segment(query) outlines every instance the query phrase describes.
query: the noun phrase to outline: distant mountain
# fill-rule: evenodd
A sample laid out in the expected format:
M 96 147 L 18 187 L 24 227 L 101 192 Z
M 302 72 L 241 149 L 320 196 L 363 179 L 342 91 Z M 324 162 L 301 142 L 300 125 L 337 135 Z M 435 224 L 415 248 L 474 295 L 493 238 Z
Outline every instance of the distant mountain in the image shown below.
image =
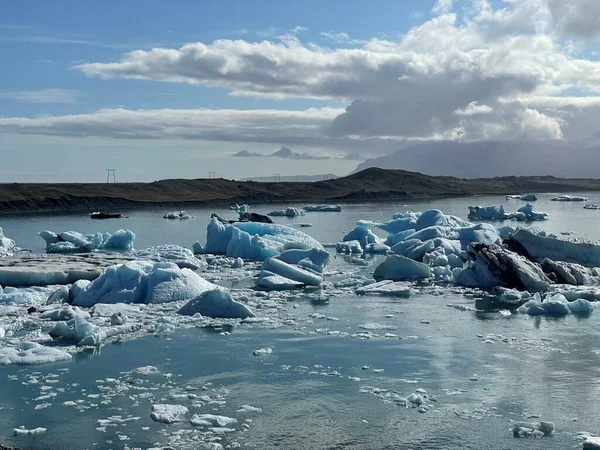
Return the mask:
M 242 179 L 241 181 L 271 182 L 313 182 L 326 180 L 330 180 L 338 178 L 338 176 L 333 174 L 325 174 L 321 175 L 304 175 L 282 176 L 276 180 L 274 176 L 268 177 L 254 177 Z
M 393 154 L 367 160 L 357 166 L 353 173 L 372 167 L 406 170 L 431 175 L 444 175 L 462 178 L 473 178 L 507 176 L 542 176 L 547 175 L 566 178 L 600 178 L 600 141 L 596 135 L 578 142 L 566 141 L 537 141 L 460 143 L 440 141 L 423 143 L 400 150 Z

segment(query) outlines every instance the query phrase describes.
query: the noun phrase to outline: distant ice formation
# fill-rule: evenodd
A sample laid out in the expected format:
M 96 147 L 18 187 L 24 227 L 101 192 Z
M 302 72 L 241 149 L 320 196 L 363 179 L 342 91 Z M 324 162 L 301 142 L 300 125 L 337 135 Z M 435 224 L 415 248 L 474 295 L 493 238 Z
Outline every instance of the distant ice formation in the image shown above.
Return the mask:
M 319 205 L 308 205 L 303 207 L 303 210 L 307 212 L 341 212 L 342 210 L 342 206 L 340 205 L 336 205 L 323 204 Z
M 506 200 L 520 200 L 529 202 L 538 200 L 537 196 L 534 194 L 526 194 L 524 195 L 508 195 L 506 196 Z
M 535 211 L 530 203 L 527 203 L 526 205 L 518 209 L 518 211 L 513 213 L 505 211 L 503 205 L 495 206 L 489 206 L 485 207 L 477 206 L 469 206 L 469 214 L 468 216 L 470 220 L 508 220 L 510 219 L 520 221 L 537 221 L 546 220 L 547 216 L 547 213 L 539 212 Z
M 229 209 L 234 211 L 241 212 L 248 212 L 249 210 L 249 206 L 248 204 L 244 204 L 240 205 L 236 204 L 231 206 L 230 207 Z
M 565 194 L 559 196 L 553 197 L 550 199 L 551 201 L 572 202 L 582 202 L 587 201 L 587 197 L 578 196 L 574 196 Z
M 46 241 L 46 253 L 84 253 L 98 250 L 111 251 L 128 251 L 133 250 L 133 243 L 135 239 L 135 235 L 132 231 L 120 229 L 113 234 L 107 233 L 97 233 L 84 235 L 74 231 L 69 231 L 60 233 L 56 233 L 46 230 L 37 234 Z
M 269 216 L 292 217 L 295 217 L 304 215 L 304 211 L 300 209 L 292 207 L 289 207 L 284 210 L 275 210 L 268 213 Z
M 173 211 L 175 212 L 170 212 L 165 214 L 163 217 L 165 219 L 174 219 L 185 220 L 195 218 L 195 216 L 189 214 L 185 211 Z

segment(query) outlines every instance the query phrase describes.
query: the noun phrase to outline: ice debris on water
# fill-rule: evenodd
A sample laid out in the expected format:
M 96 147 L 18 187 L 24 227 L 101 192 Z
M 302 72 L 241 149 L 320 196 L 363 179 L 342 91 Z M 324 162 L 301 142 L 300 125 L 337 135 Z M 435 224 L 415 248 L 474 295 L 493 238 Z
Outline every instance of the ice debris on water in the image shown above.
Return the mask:
M 13 365 L 27 365 L 42 364 L 54 362 L 72 360 L 71 354 L 65 351 L 55 348 L 43 346 L 34 342 L 24 341 L 20 341 L 17 347 L 0 347 L 0 366 Z
M 194 414 L 190 419 L 190 423 L 195 426 L 212 427 L 219 427 L 217 428 L 229 427 L 230 425 L 234 425 L 238 423 L 237 419 L 225 416 L 214 415 L 210 414 Z
M 387 257 L 385 261 L 378 265 L 374 272 L 373 276 L 377 281 L 384 280 L 400 281 L 403 280 L 423 278 L 427 278 L 431 277 L 431 271 L 428 265 L 413 260 L 409 258 L 397 255 L 392 255 Z
M 587 201 L 586 197 L 572 195 L 564 194 L 562 195 L 556 196 L 551 198 L 550 200 L 552 201 L 569 202 L 582 202 Z
M 594 309 L 594 305 L 587 300 L 580 298 L 570 302 L 562 293 L 548 294 L 542 299 L 539 293 L 536 293 L 533 298 L 522 305 L 516 310 L 520 313 L 535 316 L 543 315 L 554 316 L 565 316 L 569 314 L 590 315 Z

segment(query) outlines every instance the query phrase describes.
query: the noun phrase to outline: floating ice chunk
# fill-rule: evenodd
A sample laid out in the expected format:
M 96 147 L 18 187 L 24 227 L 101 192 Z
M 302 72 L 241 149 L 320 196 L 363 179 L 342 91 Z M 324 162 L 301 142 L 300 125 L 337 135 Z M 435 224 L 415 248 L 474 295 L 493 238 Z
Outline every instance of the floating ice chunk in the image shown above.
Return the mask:
M 51 288 L 37 287 L 19 288 L 9 287 L 5 287 L 0 295 L 0 305 L 10 305 L 28 307 L 32 306 L 37 307 L 45 305 L 50 291 L 51 293 Z
M 80 317 L 84 319 L 90 319 L 90 314 L 86 311 L 84 311 L 77 307 L 73 307 L 67 305 L 45 311 L 40 314 L 40 319 L 44 320 L 55 321 L 67 321 L 72 319 L 76 317 Z
M 387 245 L 380 243 L 368 243 L 364 249 L 365 254 L 366 253 L 373 254 L 386 254 L 390 251 L 390 247 Z
M 29 365 L 49 363 L 53 362 L 70 360 L 72 358 L 71 354 L 56 348 L 42 346 L 31 342 L 21 341 L 18 348 L 6 347 L 0 347 L 0 366 L 5 365 Z
M 600 450 L 600 437 L 590 436 L 586 436 L 584 441 L 583 444 L 583 450 Z
M 570 262 L 580 264 L 586 267 L 600 267 L 600 245 L 589 243 L 580 243 L 567 241 L 550 237 L 542 236 L 526 229 L 520 229 L 504 241 L 510 249 L 524 256 L 537 261 L 547 258 L 553 261 L 559 261 Z
M 213 217 L 207 228 L 207 242 L 205 247 L 195 246 L 195 252 L 199 251 L 210 254 L 224 254 L 231 257 L 238 257 L 255 260 L 263 260 L 281 253 L 281 248 L 284 244 L 293 242 L 305 244 L 310 248 L 323 249 L 322 245 L 312 238 L 304 233 L 291 227 L 277 224 L 250 222 L 240 222 L 225 225 Z
M 0 258 L 2 257 L 9 256 L 13 255 L 17 248 L 14 240 L 11 239 L 4 236 L 3 230 L 0 226 Z
M 354 254 L 358 254 L 363 253 L 363 249 L 360 242 L 356 240 L 342 242 L 336 243 L 336 251 L 339 253 Z
M 244 204 L 240 205 L 236 204 L 231 206 L 230 207 L 229 209 L 234 211 L 241 212 L 248 212 L 249 210 L 249 206 L 248 204 Z
M 585 315 L 593 313 L 594 308 L 593 304 L 587 300 L 579 298 L 569 303 L 569 306 L 571 313 Z
M 59 234 L 46 230 L 37 234 L 46 241 L 46 253 L 83 253 L 98 250 L 129 251 L 133 249 L 133 242 L 135 239 L 135 234 L 129 230 L 121 230 L 116 231 L 113 235 L 106 233 L 97 233 L 84 235 L 74 231 L 63 232 Z
M 340 205 L 334 205 L 323 204 L 319 205 L 308 205 L 303 207 L 303 210 L 307 212 L 341 212 L 342 210 L 342 206 Z
M 253 356 L 257 356 L 268 355 L 272 354 L 272 349 L 270 348 L 260 348 L 262 349 L 255 350 L 252 352 Z
M 373 222 L 363 221 L 358 221 L 355 228 L 344 236 L 341 242 L 358 241 L 363 249 L 367 244 L 379 242 L 379 238 L 370 230 L 369 226 L 373 225 Z
M 204 316 L 216 318 L 237 318 L 244 319 L 248 317 L 255 317 L 254 313 L 245 305 L 234 300 L 228 292 L 217 288 L 216 290 L 208 291 L 191 300 L 182 307 L 177 313 L 190 316 L 198 313 Z
M 117 313 L 112 314 L 110 318 L 110 322 L 112 326 L 118 325 L 122 325 L 126 323 L 127 319 L 127 317 L 120 312 L 115 312 Z
M 166 219 L 176 220 L 175 219 L 181 220 L 185 220 L 195 218 L 195 216 L 189 214 L 185 211 L 173 211 L 175 212 L 170 212 L 165 214 L 162 218 Z
M 537 201 L 538 199 L 536 195 L 534 194 L 527 194 L 520 196 L 520 198 L 519 199 L 523 201 Z
M 237 419 L 225 416 L 221 416 L 209 414 L 194 414 L 190 420 L 190 423 L 195 426 L 214 427 L 222 428 L 223 427 L 227 427 L 238 423 Z
M 402 256 L 393 255 L 387 257 L 385 261 L 380 264 L 375 270 L 373 276 L 375 280 L 379 281 L 383 279 L 397 281 L 410 279 L 425 278 L 431 277 L 431 270 L 427 265 Z
M 32 429 L 27 429 L 23 426 L 21 426 L 21 427 L 13 429 L 13 435 L 16 436 L 28 436 L 39 435 L 45 433 L 47 430 L 47 428 L 39 427 Z
M 510 214 L 505 211 L 503 205 L 497 206 L 489 206 L 485 207 L 477 206 L 468 206 L 469 211 L 468 218 L 472 220 L 505 220 L 510 218 Z
M 543 422 L 514 422 L 512 425 L 512 429 L 514 437 L 540 437 L 551 436 L 555 434 L 555 424 L 552 422 Z
M 295 217 L 304 215 L 304 211 L 300 209 L 292 207 L 289 207 L 284 210 L 274 210 L 267 214 L 270 216 Z
M 235 412 L 240 413 L 262 413 L 262 409 L 260 408 L 254 407 L 250 405 L 241 405 L 237 411 Z
M 162 404 L 156 404 L 151 406 L 151 412 L 150 416 L 153 421 L 168 424 L 178 422 L 182 419 L 179 417 L 188 413 L 188 408 L 182 405 Z
M 274 257 L 275 258 L 270 258 L 265 261 L 262 266 L 262 270 L 279 275 L 288 279 L 310 286 L 320 286 L 323 280 L 322 276 L 308 269 L 303 268 L 299 265 L 289 264 L 281 260 Z
M 240 268 L 244 266 L 244 262 L 242 258 L 238 257 L 234 260 L 234 261 L 231 266 L 231 268 L 236 269 Z
M 207 291 L 216 289 L 215 285 L 207 281 L 189 269 L 180 269 L 177 265 L 170 263 L 155 263 L 148 261 L 133 261 L 128 263 L 111 267 L 106 270 L 103 275 L 82 289 L 73 299 L 73 305 L 90 307 L 98 303 L 163 303 L 191 299 Z
M 576 196 L 565 194 L 564 195 L 560 195 L 555 197 L 550 198 L 551 201 L 572 202 L 582 202 L 587 201 L 587 198 L 580 196 Z
M 521 290 L 535 291 L 546 291 L 550 285 L 550 281 L 541 268 L 525 258 L 498 245 L 474 244 L 469 247 L 469 257 L 471 261 L 468 267 L 456 274 L 455 279 L 459 284 L 470 287 L 491 288 L 499 286 Z
M 193 252 L 183 247 L 176 245 L 165 244 L 163 245 L 154 246 L 141 250 L 136 251 L 131 255 L 137 259 L 158 262 L 169 262 L 177 264 L 178 267 L 183 268 L 188 268 L 193 270 L 197 270 L 202 266 L 202 262 L 197 258 L 195 257 Z
M 544 220 L 548 217 L 547 213 L 539 212 L 535 211 L 530 203 L 527 203 L 526 205 L 518 209 L 517 213 L 512 215 L 514 219 L 522 221 L 539 221 Z
M 379 282 L 359 287 L 355 290 L 356 294 L 361 295 L 379 294 L 381 295 L 408 298 L 412 293 L 410 286 L 405 283 L 398 282 L 394 282 L 390 280 L 384 280 Z
M 259 287 L 270 290 L 280 291 L 287 290 L 291 290 L 301 288 L 306 285 L 304 284 L 273 273 L 265 270 L 262 270 L 256 283 Z
M 320 249 L 312 248 L 310 249 L 288 249 L 284 251 L 279 255 L 276 258 L 288 264 L 299 265 L 317 272 L 322 273 L 329 262 L 329 254 L 327 251 Z

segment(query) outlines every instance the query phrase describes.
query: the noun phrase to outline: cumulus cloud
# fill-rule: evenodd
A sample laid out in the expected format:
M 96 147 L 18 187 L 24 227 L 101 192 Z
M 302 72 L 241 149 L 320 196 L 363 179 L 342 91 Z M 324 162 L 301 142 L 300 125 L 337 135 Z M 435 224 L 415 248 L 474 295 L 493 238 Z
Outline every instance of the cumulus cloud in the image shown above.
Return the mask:
M 587 39 L 600 39 L 600 3 L 596 0 L 546 0 L 554 29 L 560 33 Z
M 82 94 L 80 91 L 67 89 L 41 89 L 43 90 L 25 91 L 0 91 L 0 98 L 12 99 L 13 100 L 30 103 L 44 103 L 67 104 L 75 104 L 77 100 Z

